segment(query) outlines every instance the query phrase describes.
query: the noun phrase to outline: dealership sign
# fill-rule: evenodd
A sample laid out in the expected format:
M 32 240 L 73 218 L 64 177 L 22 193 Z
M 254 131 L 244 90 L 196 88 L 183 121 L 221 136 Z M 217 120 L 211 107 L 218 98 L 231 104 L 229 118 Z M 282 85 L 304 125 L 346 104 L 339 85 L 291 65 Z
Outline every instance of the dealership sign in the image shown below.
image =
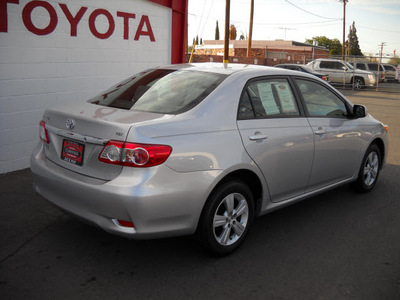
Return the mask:
M 99 8 L 89 12 L 88 26 L 94 37 L 101 39 L 107 39 L 115 32 L 115 23 L 114 18 L 123 18 L 123 39 L 129 39 L 130 21 L 134 21 L 138 20 L 134 36 L 135 41 L 139 40 L 141 36 L 148 36 L 153 43 L 155 39 L 149 16 L 145 15 L 138 16 L 136 20 L 136 13 L 117 11 L 116 16 L 114 16 L 106 9 Z M 57 3 L 51 4 L 45 1 L 30 1 L 22 8 L 22 20 L 27 30 L 37 35 L 46 35 L 50 34 L 56 29 L 59 19 L 57 12 L 53 5 L 57 5 Z M 84 15 L 88 13 L 88 7 L 83 6 L 73 15 L 68 7 L 68 4 L 58 3 L 58 4 L 70 25 L 70 36 L 77 36 L 78 32 L 78 26 Z M 8 17 L 7 4 L 14 4 L 19 5 L 19 0 L 0 0 L 0 32 L 8 32 Z M 41 28 L 35 25 L 33 11 L 41 9 L 48 14 L 49 22 L 45 27 Z M 108 24 L 105 32 L 101 32 L 96 25 L 97 18 L 104 18 Z
M 38 141 L 38 125 L 46 108 L 63 105 L 72 106 L 76 103 L 84 101 L 102 92 L 116 83 L 146 69 L 171 63 L 182 63 L 185 59 L 187 12 L 188 0 L 4 0 L 0 0 L 0 152 L 0 174 L 29 167 L 29 156 Z M 84 147 L 75 141 L 66 139 L 62 148 L 61 159 L 80 166 L 85 152 Z

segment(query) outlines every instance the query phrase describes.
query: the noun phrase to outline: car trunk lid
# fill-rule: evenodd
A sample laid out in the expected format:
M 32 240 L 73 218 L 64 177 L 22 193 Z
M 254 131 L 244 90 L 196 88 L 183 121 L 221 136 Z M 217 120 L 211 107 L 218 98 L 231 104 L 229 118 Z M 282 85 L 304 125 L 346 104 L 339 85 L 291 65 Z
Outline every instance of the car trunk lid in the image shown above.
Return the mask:
M 108 164 L 101 162 L 98 158 L 105 144 L 110 140 L 121 141 L 125 141 L 131 127 L 136 124 L 151 121 L 162 117 L 165 115 L 150 113 L 136 112 L 101 106 L 88 103 L 83 103 L 69 107 L 64 107 L 46 110 L 43 118 L 49 137 L 49 144 L 45 144 L 45 153 L 49 160 L 69 170 L 88 176 L 104 180 L 111 180 L 119 175 L 123 167 L 119 165 Z

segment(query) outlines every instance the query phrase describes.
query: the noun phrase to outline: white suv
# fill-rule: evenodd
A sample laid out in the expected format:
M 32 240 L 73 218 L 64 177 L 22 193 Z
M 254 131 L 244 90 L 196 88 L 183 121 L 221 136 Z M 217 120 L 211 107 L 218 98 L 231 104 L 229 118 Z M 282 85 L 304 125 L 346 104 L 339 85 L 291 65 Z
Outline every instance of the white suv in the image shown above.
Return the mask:
M 385 67 L 381 64 L 380 64 L 373 62 L 356 62 L 350 64 L 355 67 L 357 69 L 364 70 L 372 72 L 375 76 L 375 77 L 377 81 L 379 77 L 379 82 L 385 82 L 386 80 L 386 72 Z M 379 67 L 379 73 L 378 70 L 378 65 Z
M 307 64 L 309 67 L 318 72 L 329 74 L 330 79 L 331 83 L 346 84 L 354 84 L 354 89 L 361 89 L 367 86 L 374 86 L 376 82 L 374 74 L 370 72 L 356 69 L 350 64 L 346 62 L 341 60 L 329 59 L 317 59 Z

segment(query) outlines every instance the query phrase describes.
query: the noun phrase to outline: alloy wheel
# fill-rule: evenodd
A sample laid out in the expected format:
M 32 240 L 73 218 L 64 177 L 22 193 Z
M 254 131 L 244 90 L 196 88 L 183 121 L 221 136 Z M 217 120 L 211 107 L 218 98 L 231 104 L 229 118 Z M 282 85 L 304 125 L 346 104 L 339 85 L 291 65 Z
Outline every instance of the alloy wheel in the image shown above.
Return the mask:
M 368 156 L 365 162 L 364 169 L 364 182 L 366 186 L 371 186 L 375 181 L 377 177 L 379 169 L 379 158 L 376 152 L 371 152 Z
M 248 223 L 249 217 L 249 209 L 248 204 L 244 196 L 238 193 L 231 193 L 226 196 L 221 202 L 215 212 L 213 220 L 213 230 L 214 236 L 216 240 L 220 245 L 227 246 L 231 245 L 238 241 L 245 230 Z

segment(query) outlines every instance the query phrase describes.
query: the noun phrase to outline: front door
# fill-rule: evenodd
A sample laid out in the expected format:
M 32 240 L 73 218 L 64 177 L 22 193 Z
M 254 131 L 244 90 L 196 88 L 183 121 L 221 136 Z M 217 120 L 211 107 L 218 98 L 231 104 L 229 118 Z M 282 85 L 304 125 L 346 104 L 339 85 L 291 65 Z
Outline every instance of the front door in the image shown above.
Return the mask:
M 315 153 L 312 172 L 309 184 L 307 191 L 312 191 L 331 184 L 337 183 L 350 178 L 357 172 L 357 165 L 361 151 L 361 134 L 358 128 L 359 120 L 351 118 L 350 108 L 346 102 L 335 93 L 323 85 L 314 81 L 300 79 L 296 79 L 296 82 L 302 95 L 306 108 L 310 125 L 313 131 L 315 142 Z

